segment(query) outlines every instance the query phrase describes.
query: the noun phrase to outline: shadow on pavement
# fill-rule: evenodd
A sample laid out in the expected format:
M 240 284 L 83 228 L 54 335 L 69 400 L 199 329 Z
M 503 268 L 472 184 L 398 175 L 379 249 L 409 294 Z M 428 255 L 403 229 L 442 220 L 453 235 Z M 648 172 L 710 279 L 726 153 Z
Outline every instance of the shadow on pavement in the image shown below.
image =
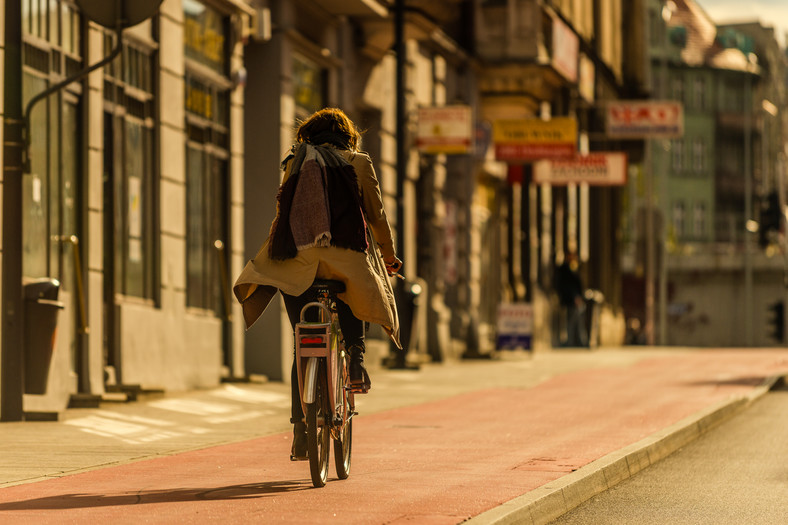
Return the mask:
M 752 376 L 748 377 L 742 377 L 714 380 L 699 381 L 687 383 L 690 385 L 695 386 L 759 386 L 765 384 L 769 379 L 768 377 L 760 376 Z
M 303 481 L 277 481 L 212 488 L 198 488 L 140 491 L 135 493 L 111 494 L 62 494 L 13 502 L 0 503 L 0 512 L 7 511 L 54 509 L 70 509 L 133 505 L 172 502 L 250 499 L 279 494 L 312 489 L 312 483 Z

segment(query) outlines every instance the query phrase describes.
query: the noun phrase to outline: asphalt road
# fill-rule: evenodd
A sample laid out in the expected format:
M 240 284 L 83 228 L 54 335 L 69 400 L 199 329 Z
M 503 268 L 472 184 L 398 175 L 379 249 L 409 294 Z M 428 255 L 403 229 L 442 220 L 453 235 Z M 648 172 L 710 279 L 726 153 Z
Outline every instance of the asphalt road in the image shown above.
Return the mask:
M 784 386 L 772 391 L 743 412 L 662 461 L 594 498 L 554 521 L 554 525 L 584 524 L 647 525 L 654 524 L 775 525 L 788 523 L 788 388 Z

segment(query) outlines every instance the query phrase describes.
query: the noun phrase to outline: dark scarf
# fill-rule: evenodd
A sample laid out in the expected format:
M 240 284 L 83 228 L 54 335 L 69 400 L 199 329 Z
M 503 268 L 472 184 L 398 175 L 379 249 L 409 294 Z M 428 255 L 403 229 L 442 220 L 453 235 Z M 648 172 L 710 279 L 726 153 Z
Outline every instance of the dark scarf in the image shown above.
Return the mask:
M 282 163 L 283 168 L 293 158 L 289 177 L 280 188 L 277 197 L 277 216 L 272 225 L 270 235 L 269 254 L 272 259 L 283 260 L 295 257 L 298 252 L 293 233 L 294 227 L 298 230 L 307 225 L 298 222 L 313 220 L 303 215 L 295 216 L 291 214 L 293 208 L 299 208 L 299 202 L 294 207 L 302 166 L 307 155 L 307 148 L 314 148 L 321 159 L 322 176 L 315 179 L 309 177 L 309 191 L 300 193 L 324 192 L 324 195 L 310 195 L 310 202 L 320 203 L 327 202 L 325 211 L 330 225 L 330 245 L 362 252 L 367 251 L 366 225 L 363 214 L 357 176 L 354 168 L 331 147 L 319 146 L 304 143 L 300 143 L 292 147 L 292 152 Z M 322 179 L 322 184 L 313 182 Z

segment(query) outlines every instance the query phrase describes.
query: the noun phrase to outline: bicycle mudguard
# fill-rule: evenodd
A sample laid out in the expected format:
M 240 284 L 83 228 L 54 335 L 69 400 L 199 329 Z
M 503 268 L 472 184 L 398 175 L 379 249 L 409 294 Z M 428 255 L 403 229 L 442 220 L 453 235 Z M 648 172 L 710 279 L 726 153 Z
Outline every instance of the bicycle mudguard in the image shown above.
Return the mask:
M 314 403 L 317 386 L 317 376 L 319 368 L 319 358 L 314 357 L 310 357 L 307 361 L 304 378 L 303 391 L 303 397 L 302 401 L 306 404 Z

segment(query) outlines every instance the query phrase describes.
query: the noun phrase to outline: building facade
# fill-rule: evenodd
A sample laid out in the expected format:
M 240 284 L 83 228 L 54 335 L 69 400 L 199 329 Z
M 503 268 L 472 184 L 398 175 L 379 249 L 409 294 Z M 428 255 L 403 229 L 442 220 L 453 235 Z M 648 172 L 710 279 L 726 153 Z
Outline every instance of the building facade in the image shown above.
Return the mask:
M 364 131 L 363 147 L 373 159 L 408 281 L 422 290 L 406 341 L 409 362 L 485 356 L 494 349 L 499 304 L 522 301 L 533 305 L 533 351 L 547 350 L 561 343 L 562 322 L 553 284 L 553 272 L 570 251 L 580 255 L 582 279 L 596 292 L 592 344 L 620 344 L 624 331 L 620 269 L 621 208 L 626 190 L 579 183 L 553 186 L 533 180 L 533 160 L 496 157 L 495 121 L 563 118 L 575 122 L 578 130 L 572 152 L 625 151 L 638 164 L 639 148 L 606 138 L 602 108 L 607 101 L 630 96 L 647 84 L 646 47 L 637 39 L 645 23 L 645 2 L 516 0 L 385 1 L 381 0 L 164 0 L 157 15 L 125 30 L 120 41 L 112 30 L 87 19 L 72 0 L 24 1 L 20 14 L 21 105 L 46 88 L 117 51 L 119 57 L 35 105 L 30 120 L 30 168 L 22 176 L 18 208 L 5 201 L 4 211 L 21 210 L 21 250 L 3 250 L 3 283 L 15 283 L 14 261 L 24 285 L 44 279 L 58 280 L 57 346 L 47 378 L 47 393 L 22 396 L 25 413 L 57 412 L 66 406 L 93 403 L 108 395 L 204 387 L 257 374 L 288 381 L 293 337 L 282 305 L 275 301 L 248 332 L 230 290 L 234 278 L 265 240 L 275 213 L 275 197 L 282 175 L 279 164 L 291 146 L 297 123 L 322 106 L 341 106 Z M 456 107 L 471 113 L 473 148 L 461 152 L 429 151 L 418 145 L 420 108 Z M 373 365 L 392 356 L 382 331 L 371 326 L 368 344 Z M 4 341 L 2 396 L 8 401 L 17 390 L 6 378 L 15 365 L 14 345 Z M 13 342 L 13 318 L 2 327 Z M 14 45 L 4 42 L 6 65 Z M 402 14 L 401 34 L 393 21 Z M 4 234 L 4 248 L 14 240 Z
M 785 61 L 772 29 L 758 24 L 717 25 L 694 0 L 682 0 L 670 3 L 655 1 L 649 5 L 652 32 L 649 39 L 652 75 L 651 92 L 653 97 L 680 101 L 684 108 L 684 136 L 668 141 L 655 141 L 650 167 L 657 183 L 659 239 L 658 343 L 707 346 L 765 346 L 784 343 L 769 333 L 770 305 L 784 300 L 785 260 L 780 248 L 785 236 L 779 233 L 785 196 Z M 643 250 L 638 250 L 635 230 L 631 229 L 625 253 L 624 281 L 642 291 Z M 636 177 L 630 187 L 631 203 L 645 203 L 643 178 Z M 631 295 L 628 312 L 637 318 L 642 298 Z M 770 194 L 778 223 L 770 224 L 764 211 L 769 209 Z M 628 208 L 633 224 L 637 223 L 637 204 Z
M 222 378 L 243 374 L 243 341 L 235 335 L 241 316 L 233 316 L 229 292 L 233 255 L 242 253 L 241 218 L 234 208 L 232 196 L 242 193 L 244 97 L 242 83 L 244 31 L 253 12 L 245 3 L 235 1 L 163 0 L 157 15 L 122 31 L 122 36 L 83 15 L 76 4 L 67 0 L 21 2 L 21 31 L 19 55 L 24 106 L 40 92 L 117 52 L 116 59 L 31 106 L 29 125 L 29 167 L 21 177 L 21 223 L 21 253 L 3 251 L 4 272 L 11 258 L 20 261 L 23 286 L 43 280 L 57 280 L 62 308 L 58 315 L 56 341 L 44 393 L 23 396 L 24 413 L 52 413 L 74 405 L 94 404 L 111 393 L 131 396 L 148 389 L 180 390 L 215 385 Z M 40 367 L 24 335 L 16 351 L 25 352 L 25 369 Z M 25 301 L 27 330 L 38 324 L 37 312 Z M 17 394 L 4 378 L 4 404 Z M 5 57 L 17 51 L 16 46 L 6 46 Z

